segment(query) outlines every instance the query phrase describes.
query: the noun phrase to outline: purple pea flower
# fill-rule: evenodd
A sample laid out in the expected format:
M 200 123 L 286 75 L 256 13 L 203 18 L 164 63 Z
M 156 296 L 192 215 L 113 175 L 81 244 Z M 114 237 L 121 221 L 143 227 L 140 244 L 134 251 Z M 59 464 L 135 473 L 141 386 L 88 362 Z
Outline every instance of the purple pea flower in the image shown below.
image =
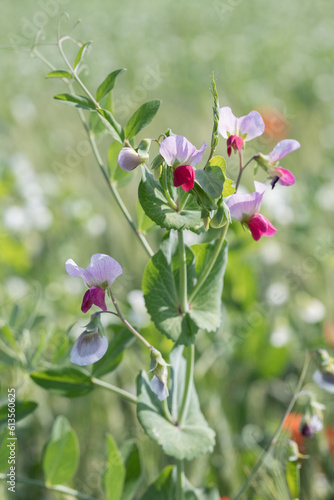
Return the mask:
M 245 142 L 249 141 L 263 134 L 265 127 L 264 122 L 260 114 L 256 111 L 251 111 L 248 115 L 237 118 L 232 112 L 230 107 L 222 107 L 220 110 L 220 115 L 218 129 L 219 133 L 227 140 L 227 150 L 228 156 L 231 156 L 232 148 L 240 154 Z
M 88 365 L 96 362 L 102 358 L 106 352 L 108 348 L 108 341 L 106 337 L 99 334 L 98 328 L 92 332 L 85 330 L 78 338 L 74 344 L 71 353 L 71 359 L 72 363 L 82 366 Z
M 315 433 L 320 432 L 323 428 L 323 422 L 319 415 L 314 414 L 314 415 L 306 417 L 301 423 L 300 427 L 300 431 L 303 436 L 308 437 L 312 437 Z
M 166 162 L 168 166 L 174 167 L 174 186 L 176 187 L 180 186 L 185 191 L 189 191 L 193 188 L 195 179 L 195 170 L 193 167 L 202 161 L 204 151 L 208 145 L 204 142 L 198 151 L 184 136 L 177 135 L 175 136 L 169 136 L 161 142 L 159 152 Z
M 85 285 L 89 288 L 84 295 L 81 308 L 82 312 L 86 313 L 91 308 L 93 304 L 98 306 L 104 311 L 108 310 L 105 303 L 105 291 L 113 282 L 116 278 L 122 274 L 122 269 L 119 263 L 111 257 L 101 253 L 92 255 L 91 261 L 86 270 L 78 266 L 72 259 L 68 259 L 65 264 L 65 268 L 68 274 L 73 277 L 81 277 L 84 281 Z
M 149 157 L 147 154 L 145 157 L 139 155 L 132 147 L 123 147 L 118 155 L 118 163 L 121 168 L 126 171 L 132 171 L 141 164 L 145 162 Z
M 291 185 L 295 183 L 295 178 L 293 174 L 288 170 L 280 167 L 279 164 L 280 160 L 290 153 L 299 148 L 300 144 L 298 141 L 290 139 L 287 139 L 280 141 L 268 155 L 264 155 L 260 153 L 253 158 L 266 170 L 271 180 L 271 185 L 273 189 L 277 182 L 282 185 L 287 186 Z
M 126 171 L 131 171 L 149 159 L 149 151 L 151 143 L 151 139 L 144 139 L 140 142 L 139 147 L 135 149 L 131 147 L 130 143 L 126 140 L 125 146 L 121 150 L 118 155 L 118 163 L 121 168 Z
M 102 358 L 108 349 L 108 341 L 104 335 L 104 329 L 100 319 L 100 313 L 94 313 L 91 317 L 90 321 L 86 326 L 85 330 L 78 338 L 74 344 L 71 351 L 71 362 L 80 366 L 85 366 L 96 362 Z
M 277 230 L 264 216 L 258 213 L 266 187 L 263 183 L 254 181 L 255 188 L 255 192 L 248 194 L 241 194 L 237 193 L 226 198 L 226 204 L 230 211 L 231 217 L 232 217 L 247 225 L 251 233 L 254 240 L 257 241 L 263 236 L 271 236 L 275 234 Z

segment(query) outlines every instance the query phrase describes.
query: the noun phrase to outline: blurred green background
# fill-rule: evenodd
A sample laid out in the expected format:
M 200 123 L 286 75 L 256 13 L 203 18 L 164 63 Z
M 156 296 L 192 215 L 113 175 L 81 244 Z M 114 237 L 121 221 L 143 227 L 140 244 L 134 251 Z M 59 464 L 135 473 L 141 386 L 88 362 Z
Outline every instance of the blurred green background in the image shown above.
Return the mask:
M 307 348 L 334 347 L 333 293 L 334 289 L 333 224 L 334 196 L 333 163 L 334 101 L 334 5 L 326 0 L 306 1 L 229 0 L 172 2 L 96 0 L 92 2 L 45 0 L 33 2 L 18 1 L 2 3 L 0 44 L 31 48 L 37 29 L 42 28 L 41 42 L 56 42 L 59 15 L 66 10 L 71 18 L 61 21 L 61 34 L 67 34 L 80 17 L 82 21 L 72 33 L 78 40 L 94 42 L 81 77 L 93 91 L 110 71 L 124 67 L 128 71 L 118 78 L 114 92 L 115 114 L 123 125 L 143 101 L 162 98 L 160 112 L 142 137 L 156 137 L 167 128 L 185 136 L 198 147 L 211 138 L 212 121 L 211 72 L 215 73 L 221 106 L 230 105 L 237 117 L 256 109 L 262 113 L 266 123 L 265 135 L 247 146 L 245 158 L 259 151 L 267 154 L 281 138 L 296 138 L 303 146 L 284 160 L 284 167 L 293 170 L 297 184 L 288 188 L 278 186 L 266 194 L 262 211 L 278 229 L 276 236 L 256 243 L 235 224 L 228 238 L 231 247 L 223 297 L 225 308 L 222 328 L 215 334 L 199 333 L 197 346 L 196 382 L 204 413 L 218 435 L 214 455 L 196 460 L 186 471 L 194 485 L 218 483 L 221 495 L 232 495 L 242 483 L 262 445 L 274 431 L 287 405 Z M 86 324 L 79 308 L 84 286 L 66 275 L 63 264 L 69 257 L 85 268 L 93 253 L 108 253 L 121 263 L 124 273 L 114 286 L 123 310 L 140 325 L 146 322 L 139 298 L 130 291 L 139 289 L 147 258 L 111 198 L 90 151 L 76 111 L 53 100 L 55 94 L 67 91 L 61 82 L 43 78 L 49 69 L 27 51 L 7 49 L 0 50 L 1 111 L 0 124 L 0 303 L 1 329 L 9 324 L 31 371 L 69 362 L 69 350 L 81 328 L 68 329 L 75 324 Z M 69 400 L 49 394 L 32 383 L 2 334 L 0 340 L 1 392 L 5 402 L 8 387 L 16 386 L 20 399 L 36 400 L 39 408 L 17 426 L 19 475 L 42 479 L 41 456 L 55 418 L 65 414 L 80 437 L 81 461 L 73 487 L 99 498 L 105 451 L 105 433 L 111 432 L 120 444 L 127 437 L 137 437 L 145 459 L 143 489 L 168 462 L 138 426 L 133 409 L 101 389 L 81 398 Z M 326 405 L 326 429 L 308 445 L 313 457 L 304 463 L 302 472 L 304 499 L 334 499 L 334 476 L 328 436 L 333 426 L 334 407 L 332 399 L 322 393 L 318 396 Z M 138 345 L 132 345 L 118 369 L 107 380 L 134 392 L 134 380 L 140 368 L 149 369 L 147 356 Z M 17 499 L 28 500 L 57 498 L 56 494 L 17 485 Z M 139 180 L 137 173 L 130 185 L 120 191 L 133 214 Z M 142 330 L 165 354 L 172 346 L 148 324 Z M 57 67 L 64 68 L 55 44 L 39 46 L 39 51 Z M 261 478 L 257 485 L 257 495 L 244 498 L 277 498 L 268 492 L 270 477 Z M 237 177 L 236 157 L 227 160 L 230 177 Z M 252 189 L 252 167 L 242 181 L 246 189 Z M 161 232 L 148 236 L 153 247 L 157 250 Z M 105 160 L 110 140 L 107 136 L 100 147 Z M 224 140 L 217 150 L 226 157 Z M 69 57 L 73 59 L 75 51 L 69 43 Z M 8 498 L 2 484 L 2 498 Z

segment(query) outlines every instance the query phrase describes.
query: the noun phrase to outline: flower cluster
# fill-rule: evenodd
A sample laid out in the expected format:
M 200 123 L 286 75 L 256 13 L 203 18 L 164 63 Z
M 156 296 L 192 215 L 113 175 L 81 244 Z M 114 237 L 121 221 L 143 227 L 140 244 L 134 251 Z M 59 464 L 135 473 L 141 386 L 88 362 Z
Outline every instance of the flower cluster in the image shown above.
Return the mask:
M 205 174 L 210 175 L 210 158 L 202 170 L 197 170 L 193 168 L 202 161 L 204 152 L 207 146 L 205 141 L 199 150 L 182 135 L 174 135 L 168 130 L 168 135 L 162 140 L 159 147 L 158 166 L 171 169 L 174 188 L 180 188 L 184 191 L 194 195 L 202 210 L 203 223 L 205 228 L 212 222 L 212 227 L 222 227 L 217 222 L 217 214 L 223 223 L 227 213 L 221 210 L 223 193 L 220 199 L 212 199 L 211 189 L 206 192 L 200 181 Z M 233 151 L 238 153 L 240 160 L 240 177 L 236 184 L 236 190 L 244 169 L 251 160 L 255 160 L 268 176 L 273 189 L 277 183 L 286 186 L 292 185 L 295 181 L 294 175 L 288 170 L 281 167 L 280 162 L 285 156 L 300 147 L 299 141 L 288 139 L 280 141 L 267 156 L 260 152 L 253 156 L 246 166 L 242 167 L 242 152 L 245 148 L 246 143 L 262 135 L 265 129 L 265 124 L 259 112 L 253 110 L 248 114 L 239 118 L 234 115 L 230 107 L 222 107 L 219 111 L 219 118 L 216 124 L 216 128 L 221 136 L 227 140 L 227 153 L 230 158 Z M 266 188 L 264 184 L 255 181 L 255 192 L 248 194 L 238 193 L 230 194 L 225 200 L 231 216 L 247 227 L 255 241 L 259 240 L 262 236 L 271 236 L 275 234 L 276 230 L 266 217 L 259 213 L 261 202 Z M 148 148 L 143 150 L 142 141 L 136 150 L 128 145 L 121 150 L 118 157 L 119 166 L 125 170 L 132 170 L 146 161 Z M 209 181 L 214 184 L 212 176 Z

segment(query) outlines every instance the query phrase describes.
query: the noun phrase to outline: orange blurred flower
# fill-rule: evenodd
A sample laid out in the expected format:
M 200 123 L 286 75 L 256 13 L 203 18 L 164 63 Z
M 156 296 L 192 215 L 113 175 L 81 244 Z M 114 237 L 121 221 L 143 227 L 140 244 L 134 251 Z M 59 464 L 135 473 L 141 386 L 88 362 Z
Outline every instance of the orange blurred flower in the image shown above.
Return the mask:
M 287 118 L 282 115 L 277 109 L 273 108 L 265 108 L 260 110 L 261 115 L 265 124 L 265 129 L 264 136 L 274 141 L 278 141 L 287 137 L 288 132 L 289 128 L 289 124 Z
M 304 452 L 305 444 L 304 436 L 300 433 L 300 427 L 302 419 L 302 414 L 298 413 L 291 412 L 284 421 L 283 425 L 283 429 L 290 433 L 291 439 L 297 443 L 300 452 L 302 453 Z

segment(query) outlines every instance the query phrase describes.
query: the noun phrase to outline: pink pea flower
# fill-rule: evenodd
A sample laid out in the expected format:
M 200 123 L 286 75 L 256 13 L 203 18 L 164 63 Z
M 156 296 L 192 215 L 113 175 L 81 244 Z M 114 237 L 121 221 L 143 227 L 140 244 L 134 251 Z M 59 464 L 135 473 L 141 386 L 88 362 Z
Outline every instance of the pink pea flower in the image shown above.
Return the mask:
M 280 141 L 268 155 L 264 155 L 259 153 L 253 157 L 258 163 L 268 174 L 271 181 L 272 190 L 274 188 L 277 182 L 282 185 L 287 186 L 291 185 L 295 183 L 295 176 L 288 170 L 280 167 L 280 160 L 290 153 L 299 148 L 300 144 L 298 141 L 290 139 L 287 139 Z
M 204 151 L 208 145 L 204 142 L 198 151 L 184 136 L 177 135 L 175 136 L 170 136 L 163 140 L 160 146 L 159 152 L 169 166 L 174 167 L 174 186 L 176 187 L 180 186 L 185 191 L 189 191 L 193 188 L 195 179 L 195 171 L 193 167 L 202 161 Z
M 295 140 L 287 139 L 279 142 L 274 148 L 268 156 L 269 158 L 268 172 L 271 179 L 272 179 L 271 184 L 272 188 L 274 188 L 277 182 L 284 186 L 288 186 L 294 184 L 295 180 L 294 175 L 290 171 L 279 166 L 279 161 L 288 154 L 300 147 L 300 143 Z
M 81 277 L 84 281 L 85 285 L 89 288 L 84 295 L 81 308 L 82 312 L 86 313 L 91 308 L 93 304 L 98 306 L 104 311 L 108 310 L 105 303 L 105 291 L 113 282 L 116 278 L 122 274 L 122 269 L 119 263 L 111 257 L 101 253 L 92 255 L 91 261 L 86 270 L 78 266 L 72 259 L 68 259 L 65 264 L 65 268 L 68 274 L 73 277 Z
M 237 193 L 226 198 L 226 204 L 230 211 L 232 217 L 247 225 L 251 233 L 254 240 L 257 241 L 263 236 L 271 236 L 275 234 L 277 230 L 264 216 L 258 213 L 266 187 L 263 183 L 254 181 L 255 188 L 255 192 L 248 194 L 241 194 Z
M 227 140 L 227 152 L 229 157 L 232 152 L 232 148 L 240 154 L 245 142 L 249 141 L 263 134 L 265 127 L 264 122 L 260 114 L 256 111 L 251 111 L 248 115 L 237 118 L 232 112 L 230 107 L 222 107 L 220 110 L 220 116 L 218 128 L 219 133 Z

